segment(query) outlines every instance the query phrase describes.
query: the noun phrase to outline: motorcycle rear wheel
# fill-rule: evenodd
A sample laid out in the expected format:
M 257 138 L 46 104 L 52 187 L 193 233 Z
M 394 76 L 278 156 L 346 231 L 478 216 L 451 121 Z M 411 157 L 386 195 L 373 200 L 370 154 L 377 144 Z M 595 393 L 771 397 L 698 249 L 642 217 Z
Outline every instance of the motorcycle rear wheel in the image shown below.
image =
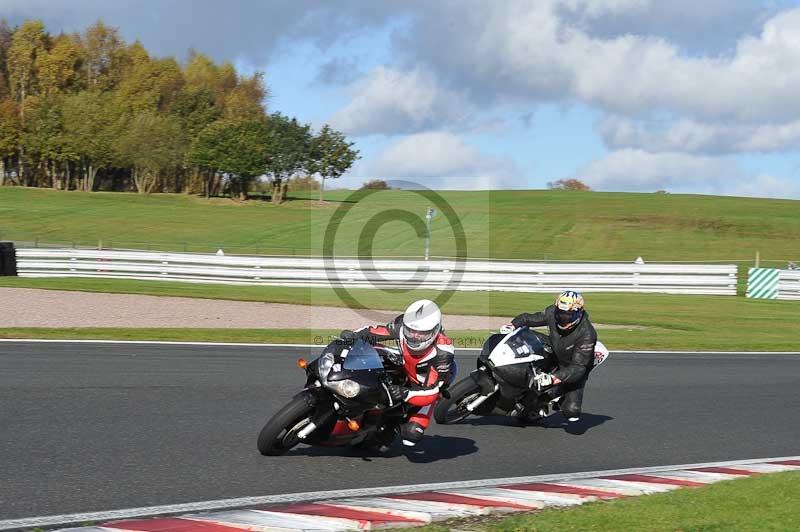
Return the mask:
M 462 421 L 471 414 L 466 408 L 467 404 L 472 401 L 480 394 L 481 390 L 480 386 L 472 377 L 468 377 L 454 384 L 449 390 L 449 398 L 442 398 L 437 404 L 434 410 L 434 417 L 437 423 L 445 425 L 450 424 L 454 424 Z
M 257 443 L 259 452 L 266 456 L 278 456 L 284 454 L 293 447 L 300 443 L 297 433 L 311 421 L 311 416 L 315 407 L 308 404 L 303 396 L 297 396 L 269 419 L 259 434 Z

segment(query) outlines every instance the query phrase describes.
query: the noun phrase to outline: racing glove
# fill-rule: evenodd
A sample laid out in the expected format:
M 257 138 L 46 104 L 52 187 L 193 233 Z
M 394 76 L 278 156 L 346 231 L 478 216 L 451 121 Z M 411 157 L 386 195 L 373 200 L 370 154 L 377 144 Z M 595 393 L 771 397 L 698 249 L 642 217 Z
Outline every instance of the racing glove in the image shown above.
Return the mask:
M 500 327 L 499 332 L 502 334 L 508 334 L 512 332 L 515 328 L 513 324 L 509 323 L 510 324 L 505 324 Z
M 511 320 L 510 325 L 516 328 L 521 327 L 525 324 L 524 323 L 523 315 L 521 315 L 516 317 Z
M 385 350 L 382 354 L 384 361 L 392 365 L 397 366 L 403 366 L 404 363 L 403 356 L 401 353 L 390 350 Z
M 532 380 L 536 387 L 539 389 L 559 384 L 562 381 L 553 375 L 548 373 L 538 373 Z
M 386 387 L 387 394 L 390 406 L 394 406 L 403 403 L 407 397 L 409 390 L 402 386 L 394 384 L 388 384 L 384 387 Z
M 339 336 L 344 342 L 349 343 L 353 343 L 357 340 L 358 336 L 354 331 L 350 330 L 342 330 Z

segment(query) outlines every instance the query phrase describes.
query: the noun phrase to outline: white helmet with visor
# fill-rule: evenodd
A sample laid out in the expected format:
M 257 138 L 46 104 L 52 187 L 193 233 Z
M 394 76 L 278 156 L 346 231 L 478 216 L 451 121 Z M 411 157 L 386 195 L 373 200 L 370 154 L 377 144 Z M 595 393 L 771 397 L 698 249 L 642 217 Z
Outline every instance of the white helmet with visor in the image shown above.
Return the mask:
M 403 316 L 402 333 L 403 340 L 410 350 L 418 352 L 427 349 L 435 340 L 441 330 L 441 324 L 442 316 L 439 307 L 433 302 L 429 300 L 418 300 L 411 304 L 406 310 Z

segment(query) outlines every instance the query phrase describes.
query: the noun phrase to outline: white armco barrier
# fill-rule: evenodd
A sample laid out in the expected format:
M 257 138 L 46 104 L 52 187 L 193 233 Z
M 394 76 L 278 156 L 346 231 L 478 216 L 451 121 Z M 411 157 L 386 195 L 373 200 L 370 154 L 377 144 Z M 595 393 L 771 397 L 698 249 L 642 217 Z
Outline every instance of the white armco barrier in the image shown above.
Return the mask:
M 263 257 L 129 251 L 32 248 L 17 250 L 17 266 L 19 277 L 80 277 L 180 281 L 185 282 L 308 287 L 421 288 L 441 290 L 551 292 L 569 288 L 589 292 L 607 291 L 694 294 L 735 295 L 737 267 L 732 265 L 602 263 L 539 263 L 504 261 L 408 260 L 331 259 L 287 257 Z
M 800 270 L 782 270 L 779 275 L 778 280 L 778 288 L 777 299 L 784 300 L 800 300 Z

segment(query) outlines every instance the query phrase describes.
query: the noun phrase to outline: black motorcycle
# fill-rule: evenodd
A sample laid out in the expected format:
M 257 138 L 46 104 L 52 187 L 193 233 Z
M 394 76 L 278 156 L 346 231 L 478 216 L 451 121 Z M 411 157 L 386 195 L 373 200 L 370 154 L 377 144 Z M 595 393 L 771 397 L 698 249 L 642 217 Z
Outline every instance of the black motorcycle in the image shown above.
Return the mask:
M 405 378 L 400 365 L 383 363 L 394 360 L 398 355 L 397 351 L 381 345 L 374 346 L 360 339 L 352 343 L 336 341 L 326 346 L 318 358 L 308 363 L 301 358 L 297 364 L 307 372 L 306 387 L 267 422 L 258 436 L 258 448 L 261 454 L 274 456 L 283 454 L 301 442 L 311 445 L 331 446 L 379 447 L 392 444 L 406 415 L 403 405 L 389 406 L 386 385 L 403 383 Z

